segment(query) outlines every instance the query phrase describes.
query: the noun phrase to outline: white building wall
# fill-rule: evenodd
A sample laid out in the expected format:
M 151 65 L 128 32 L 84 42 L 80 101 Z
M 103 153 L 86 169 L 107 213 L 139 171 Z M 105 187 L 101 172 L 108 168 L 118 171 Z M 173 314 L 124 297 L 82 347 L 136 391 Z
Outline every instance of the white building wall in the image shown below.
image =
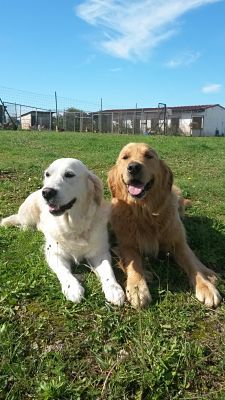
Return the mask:
M 194 112 L 192 113 L 189 112 L 181 113 L 179 123 L 179 127 L 181 131 L 182 131 L 184 135 L 203 136 L 214 136 L 217 128 L 219 131 L 219 135 L 225 135 L 225 109 L 219 106 L 215 106 L 207 109 L 199 113 Z M 203 129 L 191 129 L 192 117 L 203 117 Z M 168 119 L 168 126 L 171 126 L 171 121 Z
M 179 118 L 179 128 L 182 132 L 184 135 L 189 136 L 191 135 L 191 124 L 192 120 L 191 113 L 189 112 L 183 112 L 179 114 L 177 112 L 176 118 Z M 173 125 L 172 124 L 171 118 L 173 117 L 169 117 L 167 121 L 167 124 L 169 128 Z
M 31 114 L 26 114 L 28 115 L 21 116 L 21 129 L 27 130 L 31 129 Z
M 192 119 L 190 118 L 185 118 L 187 117 L 180 119 L 179 123 L 179 127 L 182 131 L 184 135 L 190 136 L 191 134 L 191 125 Z
M 205 110 L 204 116 L 204 120 L 203 135 L 206 136 L 215 136 L 215 132 L 217 128 L 219 131 L 219 135 L 225 135 L 225 109 L 219 106 L 214 106 L 216 107 L 209 108 Z

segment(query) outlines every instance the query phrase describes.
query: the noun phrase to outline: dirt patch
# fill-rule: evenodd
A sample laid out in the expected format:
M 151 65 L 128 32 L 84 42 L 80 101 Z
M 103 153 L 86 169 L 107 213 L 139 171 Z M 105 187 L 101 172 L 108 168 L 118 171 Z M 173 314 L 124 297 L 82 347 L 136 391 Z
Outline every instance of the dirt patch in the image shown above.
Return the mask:
M 11 171 L 0 171 L 0 181 L 7 180 L 14 180 L 16 177 L 15 173 L 14 173 Z

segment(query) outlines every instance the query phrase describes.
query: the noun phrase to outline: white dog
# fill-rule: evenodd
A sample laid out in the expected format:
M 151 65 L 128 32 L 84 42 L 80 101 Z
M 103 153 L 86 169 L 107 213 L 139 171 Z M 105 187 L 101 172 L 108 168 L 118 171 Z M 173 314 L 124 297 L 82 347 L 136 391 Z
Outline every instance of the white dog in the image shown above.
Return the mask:
M 84 289 L 76 278 L 71 272 L 71 262 L 78 262 L 85 259 L 100 279 L 103 291 L 107 300 L 116 305 L 122 305 L 124 301 L 124 292 L 116 280 L 111 265 L 111 257 L 109 251 L 107 225 L 110 211 L 110 207 L 103 199 L 103 193 L 101 180 L 86 168 L 82 162 L 76 159 L 68 158 L 64 158 L 54 161 L 45 172 L 44 185 L 42 189 L 31 194 L 20 207 L 18 213 L 3 219 L 0 224 L 4 226 L 17 225 L 24 227 L 35 227 L 44 233 L 46 241 L 45 248 L 46 259 L 50 267 L 56 274 L 62 286 L 62 291 L 68 300 L 79 303 L 83 297 Z

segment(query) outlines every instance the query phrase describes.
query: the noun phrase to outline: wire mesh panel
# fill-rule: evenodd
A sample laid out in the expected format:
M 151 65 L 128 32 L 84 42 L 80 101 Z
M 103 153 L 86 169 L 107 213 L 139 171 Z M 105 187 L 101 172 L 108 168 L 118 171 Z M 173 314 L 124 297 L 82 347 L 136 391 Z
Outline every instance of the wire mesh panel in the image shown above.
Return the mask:
M 103 103 L 102 98 L 97 103 L 75 99 L 71 99 L 56 95 L 56 93 L 48 95 L 7 88 L 0 86 L 0 128 L 4 129 L 41 130 L 50 130 L 80 132 L 91 132 L 125 134 L 138 134 L 149 135 L 151 134 L 184 135 L 188 136 L 193 135 L 204 136 L 205 124 L 204 111 L 214 107 L 220 107 L 220 112 L 222 107 L 218 105 L 198 106 L 187 106 L 169 107 L 164 103 L 158 103 L 158 107 L 142 108 L 138 108 L 136 103 L 136 108 L 103 108 Z M 224 136 L 224 126 L 222 121 L 221 131 Z

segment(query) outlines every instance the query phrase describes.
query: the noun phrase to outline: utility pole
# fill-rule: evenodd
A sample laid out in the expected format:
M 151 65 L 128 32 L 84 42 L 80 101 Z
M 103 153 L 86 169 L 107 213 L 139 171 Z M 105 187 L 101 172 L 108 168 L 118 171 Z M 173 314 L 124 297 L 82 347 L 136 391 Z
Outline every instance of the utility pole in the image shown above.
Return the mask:
M 55 105 L 56 119 L 56 130 L 58 133 L 58 113 L 57 98 L 57 94 L 55 90 Z
M 99 132 L 102 133 L 102 98 L 101 98 L 100 113 L 99 129 Z
M 136 132 L 137 118 L 137 102 L 136 104 L 133 120 L 133 134 L 137 133 Z
M 166 115 L 167 107 L 165 103 L 158 103 L 158 108 L 163 108 L 163 132 L 165 136 L 166 134 Z

